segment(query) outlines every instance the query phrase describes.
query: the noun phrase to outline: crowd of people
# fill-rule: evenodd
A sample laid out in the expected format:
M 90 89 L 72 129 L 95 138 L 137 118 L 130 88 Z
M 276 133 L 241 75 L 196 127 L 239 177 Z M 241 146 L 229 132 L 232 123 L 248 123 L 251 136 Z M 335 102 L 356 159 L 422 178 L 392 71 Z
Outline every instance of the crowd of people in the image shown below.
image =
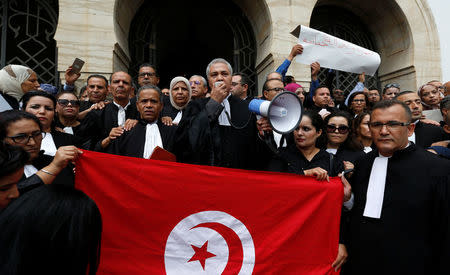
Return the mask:
M 74 188 L 74 163 L 84 149 L 139 158 L 150 158 L 155 148 L 160 147 L 175 155 L 178 162 L 234 168 L 294 173 L 326 180 L 331 176 L 340 176 L 344 186 L 339 251 L 333 266 L 337 271 L 341 266 L 346 274 L 449 274 L 445 265 L 450 253 L 450 84 L 432 80 L 412 91 L 403 89 L 396 83 L 388 83 L 381 91 L 365 87 L 365 74 L 359 75 L 357 84 L 351 92 L 331 88 L 333 70 L 322 85 L 319 81 L 320 63 L 311 64 L 311 83 L 309 91 L 296 82 L 294 77 L 286 75 L 292 60 L 303 51 L 302 45 L 295 45 L 286 60 L 262 82 L 261 98 L 270 101 L 278 94 L 285 91 L 296 93 L 305 108 L 300 123 L 292 133 L 279 133 L 273 130 L 269 118 L 259 117 L 249 111 L 248 104 L 252 100 L 249 77 L 243 73 L 233 71 L 229 62 L 218 57 L 206 65 L 206 78 L 200 75 L 173 77 L 168 88 L 160 89 L 157 67 L 144 62 L 140 67 L 135 85 L 131 75 L 123 71 L 114 72 L 109 79 L 97 74 L 88 76 L 85 88 L 78 94 L 74 84 L 80 76 L 69 67 L 65 73 L 65 82 L 54 96 L 55 87 L 39 85 L 35 71 L 20 65 L 6 65 L 0 72 L 0 163 L 0 220 L 1 274 L 25 274 L 29 267 L 43 266 L 46 258 L 53 258 L 58 255 L 35 250 L 39 244 L 30 239 L 16 237 L 37 234 L 47 239 L 56 234 L 75 253 L 73 257 L 79 265 L 71 270 L 89 270 L 93 275 L 98 265 L 101 225 L 101 218 L 95 203 Z M 61 249 L 60 242 L 47 250 Z M 75 225 L 80 234 L 72 237 Z M 4 246 L 19 253 L 7 253 Z M 19 230 L 25 223 L 29 228 Z

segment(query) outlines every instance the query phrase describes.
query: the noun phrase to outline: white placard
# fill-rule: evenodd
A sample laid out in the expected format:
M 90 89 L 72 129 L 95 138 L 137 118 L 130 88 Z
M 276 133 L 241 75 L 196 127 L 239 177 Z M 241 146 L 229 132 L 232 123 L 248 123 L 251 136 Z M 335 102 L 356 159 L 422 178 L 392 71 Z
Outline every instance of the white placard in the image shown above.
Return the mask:
M 341 39 L 311 28 L 300 25 L 290 34 L 292 34 L 299 38 L 299 42 L 303 47 L 303 53 L 296 56 L 295 61 L 304 64 L 310 64 L 314 62 L 319 62 L 322 68 L 323 67 L 360 74 L 364 72 L 367 75 L 373 76 L 378 68 L 381 60 L 379 54 Z

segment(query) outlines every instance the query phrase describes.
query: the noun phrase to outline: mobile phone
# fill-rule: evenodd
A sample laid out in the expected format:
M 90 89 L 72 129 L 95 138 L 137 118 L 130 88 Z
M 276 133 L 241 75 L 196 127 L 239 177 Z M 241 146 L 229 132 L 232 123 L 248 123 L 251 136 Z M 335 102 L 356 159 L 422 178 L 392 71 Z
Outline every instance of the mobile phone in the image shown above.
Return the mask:
M 73 61 L 71 72 L 75 74 L 81 73 L 80 72 L 82 68 L 85 63 L 84 61 L 78 58 L 75 58 L 74 63 Z
M 222 81 L 218 81 L 214 83 L 214 87 L 218 87 L 219 86 L 223 83 L 225 82 Z

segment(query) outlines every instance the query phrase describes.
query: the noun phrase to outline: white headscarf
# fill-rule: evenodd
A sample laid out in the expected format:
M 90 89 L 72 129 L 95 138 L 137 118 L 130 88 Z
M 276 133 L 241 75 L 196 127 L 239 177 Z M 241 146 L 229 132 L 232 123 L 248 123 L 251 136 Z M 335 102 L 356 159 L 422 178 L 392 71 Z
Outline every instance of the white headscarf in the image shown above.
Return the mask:
M 171 105 L 178 110 L 183 110 L 188 104 L 191 99 L 192 91 L 189 81 L 186 78 L 182 77 L 177 77 L 173 78 L 170 84 L 170 89 L 169 93 Z M 184 82 L 186 85 L 189 91 L 188 100 L 185 105 L 181 106 L 181 107 L 176 104 L 173 100 L 172 91 L 173 87 L 179 82 Z
M 30 68 L 20 65 L 8 65 L 0 70 L 0 89 L 2 92 L 15 98 L 19 101 L 21 97 L 22 97 L 24 93 L 21 87 L 21 84 L 28 79 L 33 72 Z

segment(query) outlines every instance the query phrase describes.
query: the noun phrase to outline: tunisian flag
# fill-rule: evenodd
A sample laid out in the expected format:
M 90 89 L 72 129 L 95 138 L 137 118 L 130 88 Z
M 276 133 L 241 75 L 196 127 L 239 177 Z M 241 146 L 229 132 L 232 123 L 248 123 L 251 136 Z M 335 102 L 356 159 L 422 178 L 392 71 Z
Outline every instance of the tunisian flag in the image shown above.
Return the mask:
M 76 164 L 76 187 L 82 190 L 97 203 L 103 217 L 103 232 L 99 274 L 293 274 L 336 274 L 331 266 L 338 252 L 339 226 L 343 192 L 340 179 L 334 177 L 328 182 L 291 174 L 249 171 L 124 157 L 86 151 Z

